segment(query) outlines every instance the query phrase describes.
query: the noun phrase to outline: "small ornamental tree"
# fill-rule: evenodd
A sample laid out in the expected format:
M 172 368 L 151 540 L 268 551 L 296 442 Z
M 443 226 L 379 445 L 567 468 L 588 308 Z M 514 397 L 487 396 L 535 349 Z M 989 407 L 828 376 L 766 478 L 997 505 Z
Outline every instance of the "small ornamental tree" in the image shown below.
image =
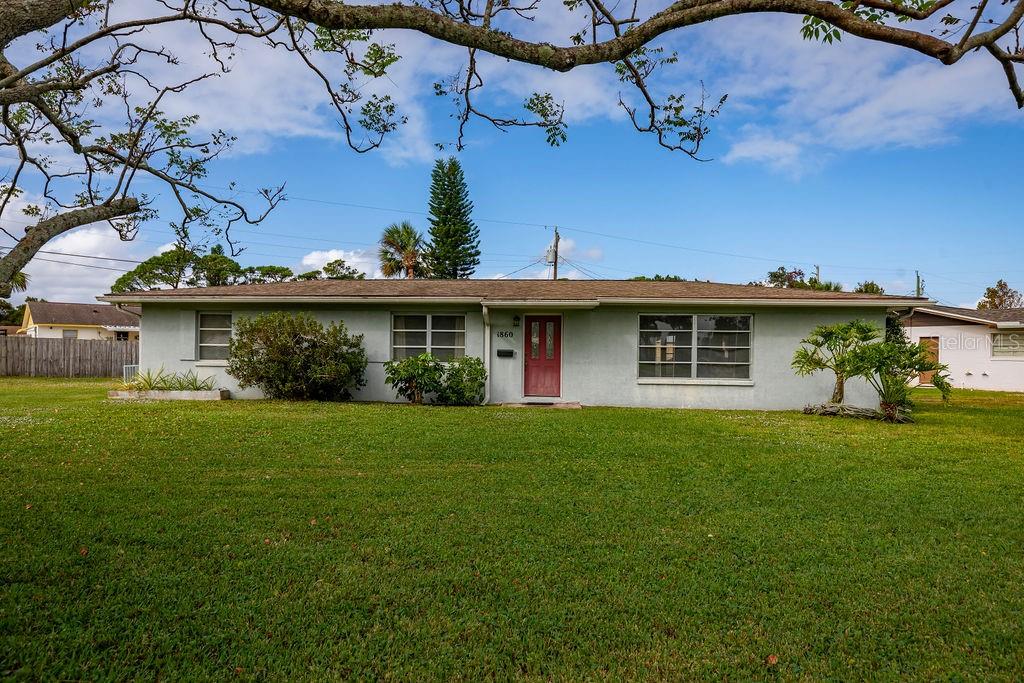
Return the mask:
M 300 400 L 346 400 L 351 398 L 351 392 L 365 385 L 364 373 L 368 364 L 362 335 L 350 335 L 342 322 L 333 323 L 325 327 L 308 314 L 294 314 L 275 312 L 237 320 L 229 346 L 228 374 L 236 378 L 241 388 L 258 387 L 269 398 Z
M 887 341 L 879 343 L 863 345 L 850 353 L 849 371 L 856 375 L 865 378 L 878 393 L 883 419 L 892 422 L 910 422 L 909 412 L 913 405 L 910 396 L 910 386 L 913 380 L 923 372 L 932 372 L 932 385 L 940 391 L 943 401 L 948 401 L 952 391 L 947 367 L 934 359 L 925 344 L 895 341 Z
M 443 364 L 428 352 L 398 360 L 393 360 L 384 363 L 385 375 L 386 382 L 393 387 L 398 395 L 415 404 L 422 404 L 426 396 L 437 393 L 444 371 Z
M 845 397 L 845 381 L 856 374 L 851 367 L 851 354 L 855 349 L 878 340 L 882 331 L 877 327 L 862 320 L 856 320 L 845 323 L 817 326 L 807 338 L 803 339 L 793 358 L 792 366 L 798 375 L 805 376 L 824 370 L 830 370 L 835 373 L 836 381 L 830 403 L 842 404 Z

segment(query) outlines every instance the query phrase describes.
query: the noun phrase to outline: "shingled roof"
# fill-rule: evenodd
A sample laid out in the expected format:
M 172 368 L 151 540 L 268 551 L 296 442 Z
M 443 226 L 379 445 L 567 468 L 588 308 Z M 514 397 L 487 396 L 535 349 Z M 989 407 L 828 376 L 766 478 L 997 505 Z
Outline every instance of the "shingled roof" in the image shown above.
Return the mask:
M 935 305 L 917 307 L 914 311 L 958 319 L 965 319 L 998 325 L 1003 324 L 1015 324 L 1024 325 L 1024 308 L 1001 309 L 995 310 L 983 310 Z
M 283 301 L 288 300 L 357 300 L 427 299 L 487 303 L 524 301 L 551 302 L 682 301 L 763 301 L 767 303 L 815 303 L 889 305 L 918 305 L 928 303 L 928 299 L 840 292 L 826 292 L 809 290 L 691 281 L 553 280 L 471 279 L 462 280 L 404 279 L 371 279 L 367 280 L 321 280 L 181 289 L 156 290 L 100 297 L 102 301 L 143 303 L 160 301 L 213 300 Z
M 92 325 L 104 327 L 139 327 L 139 315 L 113 306 L 99 304 L 48 302 L 32 301 L 25 304 L 30 313 L 32 322 L 38 325 Z

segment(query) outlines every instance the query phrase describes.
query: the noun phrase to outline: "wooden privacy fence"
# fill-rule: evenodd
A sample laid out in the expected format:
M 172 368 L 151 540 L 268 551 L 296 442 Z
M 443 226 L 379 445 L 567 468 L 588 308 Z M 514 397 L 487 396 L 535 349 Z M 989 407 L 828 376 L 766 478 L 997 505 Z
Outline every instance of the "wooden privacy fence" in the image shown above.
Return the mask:
M 123 366 L 138 364 L 139 345 L 137 341 L 89 340 L 39 338 L 19 336 L 0 337 L 0 376 L 75 377 L 121 377 Z

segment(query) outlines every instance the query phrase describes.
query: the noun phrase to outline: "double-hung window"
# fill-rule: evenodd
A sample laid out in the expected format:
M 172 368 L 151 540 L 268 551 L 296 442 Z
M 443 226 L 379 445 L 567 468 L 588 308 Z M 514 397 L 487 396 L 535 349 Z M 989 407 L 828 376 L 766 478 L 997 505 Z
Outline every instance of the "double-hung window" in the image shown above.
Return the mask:
M 996 333 L 992 335 L 992 357 L 1004 359 L 1017 359 L 1024 360 L 1024 333 Z
M 232 325 L 232 317 L 230 313 L 198 313 L 197 336 L 198 360 L 228 360 L 228 345 L 231 337 Z
M 466 340 L 465 316 L 446 314 L 394 314 L 392 318 L 392 358 L 398 360 L 429 352 L 438 360 L 446 361 L 465 356 Z
M 668 378 L 744 380 L 750 379 L 751 349 L 751 315 L 640 314 L 639 319 L 638 377 L 643 378 Z

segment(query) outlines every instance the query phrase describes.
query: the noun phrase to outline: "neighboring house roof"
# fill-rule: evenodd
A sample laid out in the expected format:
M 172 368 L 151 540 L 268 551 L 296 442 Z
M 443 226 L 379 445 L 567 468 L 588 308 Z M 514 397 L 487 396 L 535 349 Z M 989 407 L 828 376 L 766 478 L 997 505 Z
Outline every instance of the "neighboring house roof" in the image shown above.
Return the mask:
M 925 313 L 951 319 L 986 325 L 998 328 L 1014 328 L 1024 326 L 1024 308 L 988 310 L 982 310 L 933 305 L 915 307 L 914 312 Z
M 324 280 L 182 289 L 153 290 L 126 294 L 109 294 L 98 298 L 103 301 L 139 303 L 231 300 L 236 301 L 393 301 L 425 300 L 455 303 L 479 303 L 491 306 L 512 305 L 531 302 L 583 307 L 609 303 L 698 302 L 811 305 L 919 306 L 930 302 L 927 298 L 903 297 L 689 281 L 554 280 L 468 279 L 464 280 L 400 279 L 372 279 L 368 280 Z
M 9 325 L 0 326 L 0 331 L 2 331 L 4 335 L 9 336 L 14 336 L 20 329 L 20 327 L 16 325 L 13 326 Z
M 33 325 L 66 325 L 137 329 L 139 325 L 139 315 L 110 305 L 74 303 L 46 302 L 26 302 L 26 321 L 30 320 Z

